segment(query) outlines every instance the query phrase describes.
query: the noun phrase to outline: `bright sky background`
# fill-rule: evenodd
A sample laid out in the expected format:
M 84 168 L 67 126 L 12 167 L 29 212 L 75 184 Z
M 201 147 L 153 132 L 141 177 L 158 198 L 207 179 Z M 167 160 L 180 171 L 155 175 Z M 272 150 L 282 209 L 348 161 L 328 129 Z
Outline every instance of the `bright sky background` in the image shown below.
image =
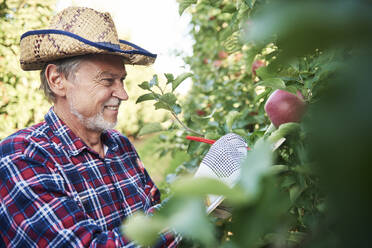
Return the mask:
M 119 36 L 130 37 L 129 41 L 149 51 L 158 55 L 154 68 L 157 74 L 168 73 L 172 73 L 178 75 L 189 70 L 184 63 L 181 57 L 175 55 L 175 51 L 180 52 L 188 56 L 192 54 L 192 38 L 188 35 L 190 16 L 186 12 L 180 17 L 178 13 L 178 3 L 174 0 L 59 0 L 57 4 L 57 12 L 70 5 L 90 7 L 100 11 L 104 11 L 109 12 L 114 20 Z M 180 85 L 180 91 L 187 91 L 191 82 L 186 82 Z

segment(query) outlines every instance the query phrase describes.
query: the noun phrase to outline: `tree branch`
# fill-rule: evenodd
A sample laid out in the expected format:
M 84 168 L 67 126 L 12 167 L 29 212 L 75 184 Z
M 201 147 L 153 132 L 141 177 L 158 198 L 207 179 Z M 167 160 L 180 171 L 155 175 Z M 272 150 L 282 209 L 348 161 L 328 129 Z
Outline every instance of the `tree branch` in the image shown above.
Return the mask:
M 183 128 L 187 131 L 191 133 L 193 133 L 199 136 L 204 137 L 204 134 L 198 132 L 186 126 L 178 117 L 173 111 L 170 111 L 172 115 Z

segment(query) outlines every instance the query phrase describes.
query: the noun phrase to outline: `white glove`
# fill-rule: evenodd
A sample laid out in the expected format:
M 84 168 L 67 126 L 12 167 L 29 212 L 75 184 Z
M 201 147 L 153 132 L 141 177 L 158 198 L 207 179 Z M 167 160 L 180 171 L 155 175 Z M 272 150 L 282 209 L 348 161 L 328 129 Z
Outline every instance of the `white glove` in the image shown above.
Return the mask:
M 205 177 L 219 180 L 232 188 L 236 183 L 240 175 L 241 167 L 241 163 L 247 153 L 247 145 L 242 137 L 234 133 L 230 133 L 221 137 L 213 144 L 201 163 L 194 176 L 195 177 Z M 207 200 L 207 212 L 210 213 L 223 201 L 224 197 L 220 196 L 210 195 Z

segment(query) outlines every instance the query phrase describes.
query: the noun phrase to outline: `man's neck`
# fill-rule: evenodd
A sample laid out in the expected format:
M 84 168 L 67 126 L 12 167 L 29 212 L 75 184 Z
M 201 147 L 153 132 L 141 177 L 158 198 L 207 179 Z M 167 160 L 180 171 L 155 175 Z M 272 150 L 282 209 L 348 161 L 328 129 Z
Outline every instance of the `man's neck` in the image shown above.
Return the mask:
M 85 142 L 86 145 L 88 146 L 100 155 L 100 157 L 104 157 L 104 151 L 103 144 L 101 138 L 102 131 L 93 130 L 89 129 L 74 115 L 69 112 L 65 112 L 70 110 L 68 109 L 59 107 L 58 105 L 54 105 L 54 110 L 57 115 L 72 131 L 72 132 Z

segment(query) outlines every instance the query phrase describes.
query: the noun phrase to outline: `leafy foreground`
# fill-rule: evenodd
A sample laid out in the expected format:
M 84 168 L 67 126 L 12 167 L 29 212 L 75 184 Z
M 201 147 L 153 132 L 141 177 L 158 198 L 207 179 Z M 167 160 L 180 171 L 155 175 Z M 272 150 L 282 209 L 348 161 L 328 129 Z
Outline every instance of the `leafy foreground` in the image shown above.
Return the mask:
M 166 151 L 186 149 L 191 159 L 181 164 L 169 178 L 170 188 L 163 207 L 150 218 L 138 213 L 123 224 L 123 230 L 139 243 L 148 245 L 155 241 L 158 232 L 172 228 L 184 237 L 182 247 L 369 247 L 372 242 L 369 227 L 372 219 L 371 168 L 369 164 L 372 158 L 369 151 L 372 141 L 371 88 L 369 68 L 372 63 L 371 49 L 372 39 L 372 5 L 367 1 L 301 1 L 281 0 L 180 1 L 180 12 L 189 11 L 192 16 L 192 34 L 195 40 L 193 56 L 185 58 L 193 73 L 177 76 L 166 74 L 167 84 L 172 89 L 158 88 L 157 76 L 139 86 L 150 92 L 139 101 L 155 101 L 155 107 L 169 110 L 177 122 L 166 129 L 162 123 L 152 124 L 143 132 L 161 131 L 163 135 L 162 143 Z M 241 176 L 236 186 L 230 188 L 217 181 L 190 178 L 211 146 L 184 139 L 185 135 L 196 135 L 215 140 L 228 132 L 234 132 L 245 138 L 251 148 L 243 163 Z M 288 123 L 280 126 L 277 130 L 273 129 L 264 109 L 264 104 L 271 93 L 277 89 L 281 89 L 294 93 L 299 92 L 304 96 L 308 109 L 301 123 Z M 206 214 L 203 200 L 207 194 L 225 195 L 226 199 L 223 204 L 233 213 L 230 218 L 222 219 Z M 180 102 L 173 90 L 187 77 L 192 77 L 193 86 L 188 98 Z M 287 139 L 273 154 L 271 145 L 283 135 Z

